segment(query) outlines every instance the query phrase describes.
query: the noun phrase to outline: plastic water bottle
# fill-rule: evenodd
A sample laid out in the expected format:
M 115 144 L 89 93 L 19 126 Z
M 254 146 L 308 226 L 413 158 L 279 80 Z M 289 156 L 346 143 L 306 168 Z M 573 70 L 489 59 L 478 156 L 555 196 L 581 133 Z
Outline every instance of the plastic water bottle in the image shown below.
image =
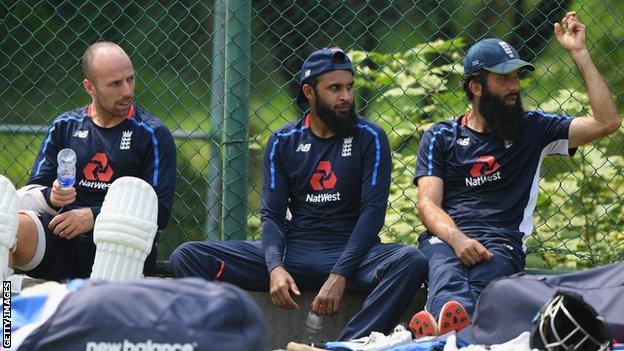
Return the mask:
M 57 158 L 58 167 L 57 168 L 57 179 L 59 183 L 62 188 L 72 187 L 75 183 L 76 177 L 76 166 L 77 158 L 76 154 L 72 149 L 68 148 L 64 148 L 58 153 Z
M 311 345 L 318 337 L 319 332 L 322 330 L 324 322 L 324 317 L 316 314 L 312 311 L 309 311 L 306 320 L 306 342 Z

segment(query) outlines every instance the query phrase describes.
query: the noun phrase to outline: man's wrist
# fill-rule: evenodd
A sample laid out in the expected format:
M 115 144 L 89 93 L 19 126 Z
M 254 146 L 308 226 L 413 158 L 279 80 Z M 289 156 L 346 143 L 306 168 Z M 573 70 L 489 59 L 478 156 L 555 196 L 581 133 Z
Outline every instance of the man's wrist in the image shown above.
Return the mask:
M 338 273 L 331 272 L 328 278 L 328 279 L 332 279 L 336 281 L 339 281 L 346 282 L 346 277 Z
M 50 187 L 46 187 L 46 188 L 41 190 L 42 193 L 47 204 L 53 209 L 58 211 L 61 206 L 58 206 L 52 202 L 51 193 L 52 188 Z
M 328 280 L 331 279 L 337 280 L 341 278 L 345 280 L 346 282 L 347 278 L 347 274 L 346 274 L 343 272 L 334 270 L 332 271 L 331 271 L 328 277 Z
M 92 208 L 88 207 L 84 207 L 86 208 L 79 208 L 87 215 L 91 214 L 91 219 L 95 220 L 95 215 Z
M 466 235 L 460 230 L 455 228 L 451 230 L 450 230 L 445 241 L 451 246 L 453 247 L 459 243 L 466 238 Z
M 268 268 L 268 270 L 269 276 L 275 269 L 280 268 L 284 269 L 283 265 L 281 264 L 273 264 L 275 265 L 270 265 Z
M 570 56 L 577 66 L 581 67 L 588 63 L 592 62 L 591 57 L 587 49 L 585 47 L 584 49 L 569 51 Z

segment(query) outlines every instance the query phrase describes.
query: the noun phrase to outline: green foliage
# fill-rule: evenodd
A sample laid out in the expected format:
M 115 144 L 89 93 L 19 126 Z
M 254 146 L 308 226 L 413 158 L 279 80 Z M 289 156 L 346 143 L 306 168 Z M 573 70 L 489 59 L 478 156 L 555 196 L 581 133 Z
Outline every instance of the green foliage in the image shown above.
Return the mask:
M 574 162 L 572 172 L 564 177 L 547 179 L 541 182 L 541 193 L 538 199 L 536 222 L 536 231 L 528 243 L 529 248 L 536 253 L 537 258 L 545 265 L 569 268 L 584 268 L 621 260 L 624 249 L 624 236 L 622 229 L 624 222 L 624 182 L 621 175 L 624 170 L 624 158 L 620 155 L 612 154 L 606 157 L 605 147 L 600 145 L 586 150 L 579 150 Z
M 466 112 L 467 104 L 458 82 L 464 48 L 485 37 L 501 37 L 517 48 L 523 58 L 534 61 L 537 70 L 522 82 L 526 107 L 579 115 L 586 113 L 587 101 L 580 77 L 567 55 L 552 38 L 552 23 L 569 10 L 575 10 L 587 26 L 588 45 L 594 60 L 616 94 L 621 108 L 624 98 L 624 51 L 620 50 L 624 31 L 621 19 L 624 2 L 613 0 L 585 0 L 561 1 L 537 0 L 488 3 L 473 0 L 461 2 L 408 1 L 372 2 L 253 1 L 252 5 L 249 119 L 248 236 L 258 240 L 262 156 L 269 133 L 304 113 L 292 101 L 299 86 L 297 74 L 306 55 L 320 47 L 337 45 L 348 50 L 357 67 L 358 106 L 363 115 L 380 124 L 389 134 L 394 156 L 393 182 L 383 240 L 412 243 L 423 229 L 415 209 L 418 189 L 411 183 L 420 134 L 435 122 Z M 184 241 L 205 239 L 207 228 L 219 221 L 220 187 L 212 187 L 221 154 L 220 127 L 210 120 L 225 100 L 213 101 L 210 93 L 218 90 L 217 55 L 216 30 L 225 28 L 215 1 L 128 2 L 41 2 L 20 0 L 0 3 L 0 12 L 6 35 L 0 37 L 0 60 L 5 84 L 0 84 L 0 123 L 7 124 L 48 125 L 59 113 L 89 103 L 89 97 L 81 88 L 80 55 L 89 44 L 102 39 L 119 43 L 132 58 L 137 75 L 137 102 L 162 119 L 171 130 L 183 134 L 204 135 L 204 139 L 178 138 L 178 178 L 171 222 L 161 235 L 160 259 L 167 259 L 171 250 Z M 573 158 L 547 158 L 536 216 L 536 233 L 529 243 L 529 267 L 580 267 L 616 260 L 622 251 L 622 185 L 621 168 L 624 140 L 622 134 L 606 140 L 595 149 L 586 147 Z M 0 137 L 0 170 L 19 186 L 24 185 L 43 136 L 4 132 Z M 462 38 L 442 41 L 435 38 Z
M 388 210 L 384 228 L 381 235 L 384 242 L 416 243 L 418 234 L 425 229 L 418 217 L 416 206 L 418 191 L 413 181 L 418 143 L 423 132 L 436 122 L 449 118 L 466 110 L 466 101 L 464 95 L 455 94 L 451 88 L 458 85 L 461 69 L 461 57 L 458 51 L 465 46 L 463 38 L 447 41 L 439 40 L 429 43 L 422 43 L 403 52 L 389 54 L 374 52 L 352 51 L 348 53 L 357 67 L 356 86 L 360 87 L 360 93 L 365 89 L 377 98 L 369 106 L 369 117 L 384 127 L 387 132 L 393 152 L 393 168 Z

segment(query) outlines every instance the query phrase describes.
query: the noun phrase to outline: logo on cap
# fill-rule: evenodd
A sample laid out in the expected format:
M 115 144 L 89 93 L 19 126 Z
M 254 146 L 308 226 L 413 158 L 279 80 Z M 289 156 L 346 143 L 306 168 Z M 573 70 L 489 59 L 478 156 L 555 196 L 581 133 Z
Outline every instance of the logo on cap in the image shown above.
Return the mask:
M 311 72 L 312 71 L 308 69 L 308 70 L 305 71 L 304 76 L 306 77 L 310 76 Z
M 513 51 L 513 50 L 510 45 L 503 41 L 499 41 L 498 43 L 507 55 L 511 58 L 515 58 Z

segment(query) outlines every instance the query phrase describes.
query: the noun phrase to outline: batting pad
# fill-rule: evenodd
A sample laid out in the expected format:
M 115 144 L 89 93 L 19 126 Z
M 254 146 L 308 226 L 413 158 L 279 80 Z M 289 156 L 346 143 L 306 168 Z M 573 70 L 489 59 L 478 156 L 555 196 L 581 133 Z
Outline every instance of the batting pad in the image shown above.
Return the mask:
M 113 182 L 106 195 L 100 212 L 95 222 L 93 237 L 97 248 L 91 275 L 91 279 L 102 279 L 116 281 L 141 278 L 146 257 L 150 253 L 157 228 L 158 201 L 156 193 L 148 183 L 136 177 L 121 177 Z
M 19 225 L 19 220 L 18 213 L 20 201 L 16 193 L 16 190 L 11 181 L 0 174 L 0 278 L 5 279 L 8 268 L 9 250 L 14 246 Z

